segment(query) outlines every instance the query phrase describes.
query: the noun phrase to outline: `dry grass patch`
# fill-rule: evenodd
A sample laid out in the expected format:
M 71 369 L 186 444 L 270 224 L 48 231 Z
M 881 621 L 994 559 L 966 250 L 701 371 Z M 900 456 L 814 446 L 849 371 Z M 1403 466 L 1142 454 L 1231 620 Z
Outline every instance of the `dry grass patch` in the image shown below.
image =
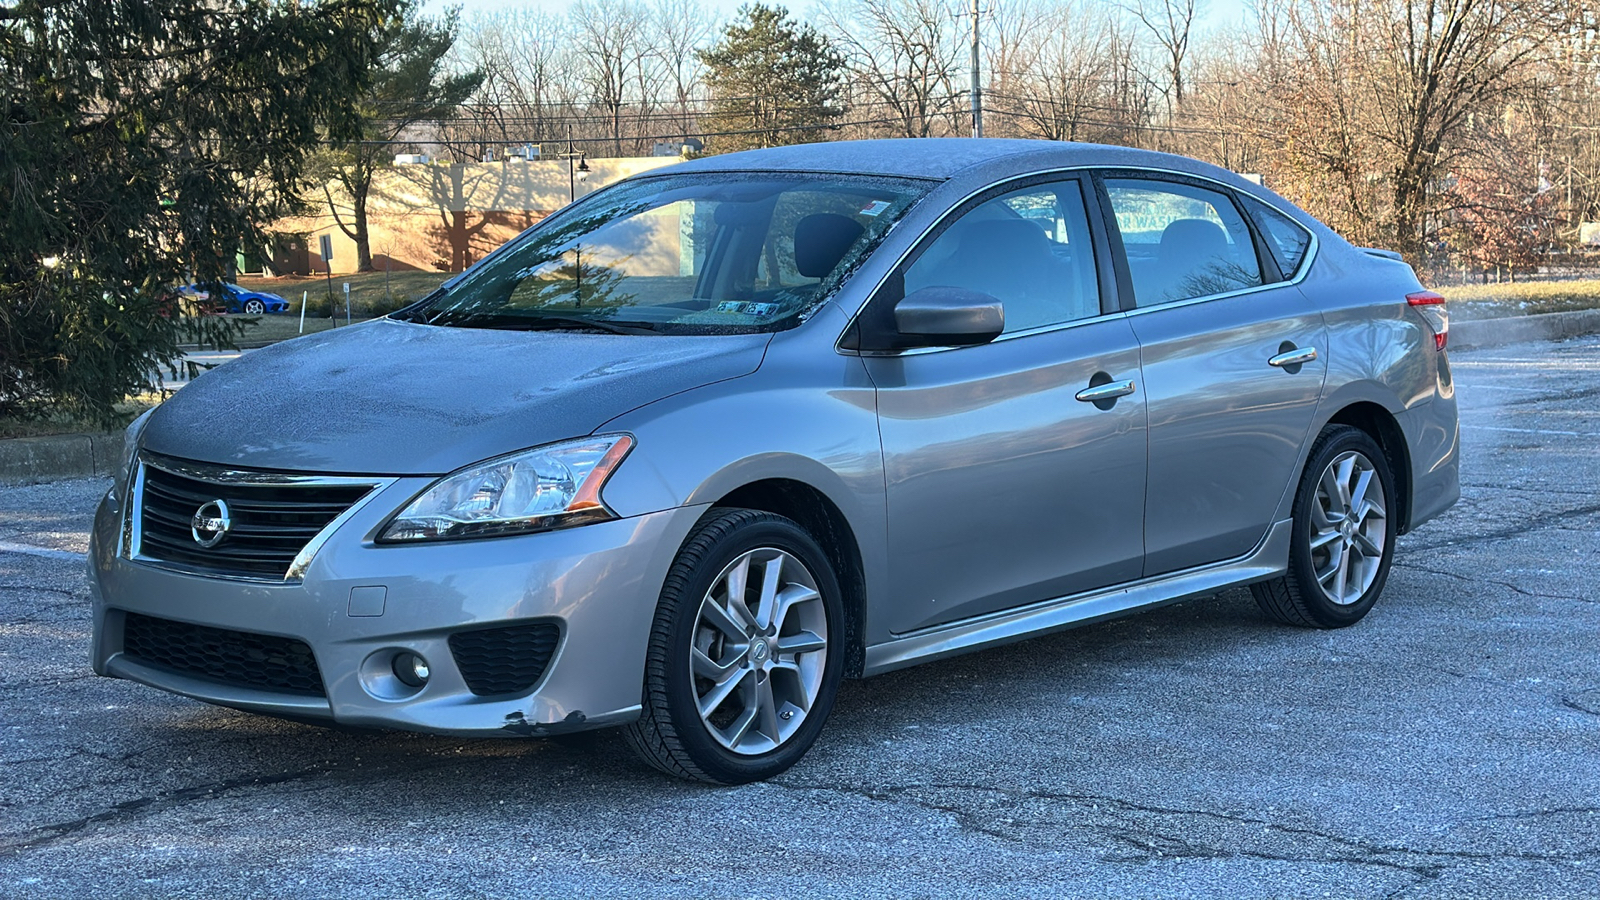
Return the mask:
M 1600 308 L 1600 279 L 1552 282 L 1530 282 L 1449 286 L 1436 289 L 1449 300 L 1452 315 L 1461 320 L 1486 319 Z

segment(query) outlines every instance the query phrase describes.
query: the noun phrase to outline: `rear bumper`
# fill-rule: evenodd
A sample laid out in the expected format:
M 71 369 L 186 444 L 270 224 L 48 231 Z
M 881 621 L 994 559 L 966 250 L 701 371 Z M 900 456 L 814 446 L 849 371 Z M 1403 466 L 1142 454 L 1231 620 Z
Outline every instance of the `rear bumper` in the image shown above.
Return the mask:
M 1443 391 L 1430 402 L 1418 404 L 1400 413 L 1397 418 L 1410 452 L 1412 492 L 1408 519 L 1404 530 L 1408 532 L 1449 509 L 1460 498 L 1460 433 L 1456 401 L 1452 391 Z
M 657 599 L 672 559 L 702 510 L 684 508 L 542 534 L 474 541 L 380 548 L 368 539 L 384 517 L 429 479 L 399 479 L 332 534 L 298 583 L 262 583 L 193 575 L 123 558 L 117 552 L 121 513 L 109 499 L 100 506 L 92 535 L 90 569 L 93 604 L 93 668 L 99 674 L 124 678 L 219 705 L 285 717 L 464 736 L 528 736 L 620 724 L 638 716 L 644 659 Z M 304 641 L 314 656 L 326 696 L 288 693 L 171 668 L 126 650 L 123 628 L 128 612 L 204 627 Z M 471 691 L 448 641 L 458 631 L 545 621 L 560 626 L 560 641 L 537 683 L 514 695 L 479 696 Z M 394 677 L 393 659 L 402 650 L 424 657 L 432 673 L 421 689 L 407 687 Z

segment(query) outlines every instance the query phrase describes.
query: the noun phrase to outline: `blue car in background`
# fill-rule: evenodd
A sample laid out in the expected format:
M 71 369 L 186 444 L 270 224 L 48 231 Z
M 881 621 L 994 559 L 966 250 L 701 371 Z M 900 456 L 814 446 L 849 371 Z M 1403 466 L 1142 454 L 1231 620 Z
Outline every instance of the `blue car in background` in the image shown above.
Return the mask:
M 220 290 L 208 291 L 198 284 L 190 284 L 179 289 L 181 293 L 194 299 L 212 311 L 236 314 L 256 315 L 286 313 L 289 308 L 288 301 L 276 294 L 249 290 L 232 283 L 222 283 Z

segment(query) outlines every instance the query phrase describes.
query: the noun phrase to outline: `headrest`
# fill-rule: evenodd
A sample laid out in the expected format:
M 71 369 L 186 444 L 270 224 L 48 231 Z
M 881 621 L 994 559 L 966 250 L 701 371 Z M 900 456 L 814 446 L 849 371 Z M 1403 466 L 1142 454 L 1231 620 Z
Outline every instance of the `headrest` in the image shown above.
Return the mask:
M 977 254 L 992 254 L 1001 259 L 1010 259 L 1034 257 L 1048 253 L 1049 237 L 1035 222 L 1020 218 L 1005 218 L 971 221 L 960 224 L 959 245 L 962 255 Z
M 1213 222 L 1203 219 L 1188 218 L 1175 220 L 1168 224 L 1163 231 L 1160 243 L 1161 256 L 1168 258 L 1175 253 L 1200 257 L 1227 256 L 1228 250 L 1226 234 L 1220 226 Z
M 847 216 L 830 213 L 819 213 L 802 218 L 796 227 L 794 237 L 794 251 L 796 267 L 801 276 L 809 278 L 821 278 L 833 271 L 853 244 L 858 240 L 864 231 L 863 226 Z

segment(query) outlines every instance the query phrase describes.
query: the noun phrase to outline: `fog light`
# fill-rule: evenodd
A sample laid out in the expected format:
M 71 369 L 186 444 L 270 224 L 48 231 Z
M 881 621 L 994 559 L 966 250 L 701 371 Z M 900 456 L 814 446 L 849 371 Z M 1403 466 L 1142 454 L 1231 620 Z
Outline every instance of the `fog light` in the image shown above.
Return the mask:
M 421 656 L 410 652 L 401 652 L 395 657 L 392 665 L 395 676 L 404 684 L 413 688 L 421 688 L 426 684 L 431 674 L 428 664 Z

